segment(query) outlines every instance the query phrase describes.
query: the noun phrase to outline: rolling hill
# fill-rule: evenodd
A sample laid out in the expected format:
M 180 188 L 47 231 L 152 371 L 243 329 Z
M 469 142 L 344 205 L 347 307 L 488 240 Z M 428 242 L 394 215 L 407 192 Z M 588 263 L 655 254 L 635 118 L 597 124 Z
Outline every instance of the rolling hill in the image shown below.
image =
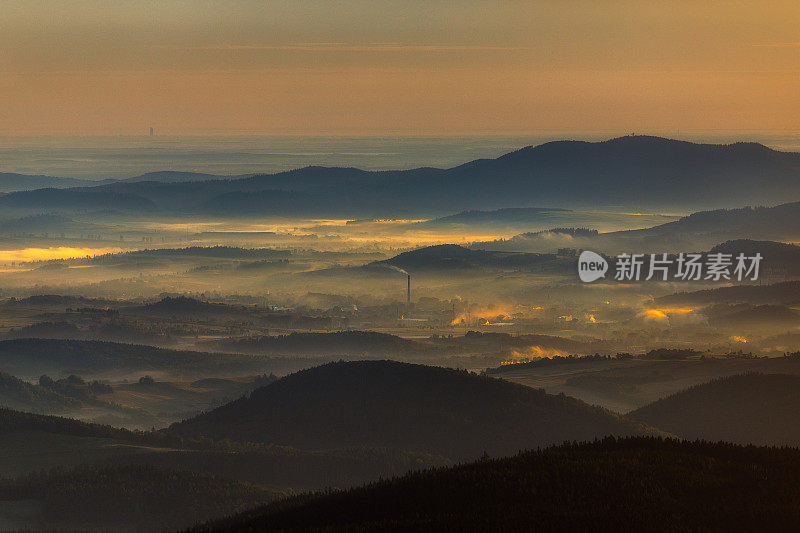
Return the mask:
M 498 250 L 513 252 L 552 252 L 561 247 L 592 250 L 612 254 L 623 252 L 632 253 L 659 253 L 698 252 L 706 250 L 725 253 L 750 253 L 761 252 L 766 259 L 763 264 L 777 267 L 791 274 L 798 273 L 798 247 L 781 241 L 800 241 L 800 201 L 765 207 L 748 207 L 699 211 L 670 222 L 640 229 L 591 234 L 586 231 L 574 232 L 553 230 L 549 232 L 532 232 L 516 235 L 508 239 L 473 243 L 471 247 L 475 249 Z
M 104 206 L 110 209 L 132 211 L 152 211 L 156 208 L 156 204 L 146 196 L 110 190 L 103 190 L 99 187 L 69 188 L 63 189 L 49 188 L 12 192 L 0 197 L 0 207 L 9 210 L 37 210 L 47 211 L 51 210 L 68 211 L 96 209 L 100 206 Z
M 640 435 L 654 433 L 654 429 L 565 396 L 556 396 L 501 380 L 448 369 L 387 361 L 361 361 L 332 363 L 296 373 L 256 390 L 246 397 L 199 416 L 171 426 L 168 431 L 175 434 L 287 445 L 305 449 L 331 449 L 355 446 L 382 446 L 440 454 L 455 460 L 477 457 L 484 452 L 494 455 L 513 453 L 522 449 L 572 440 L 584 440 L 607 435 Z
M 57 470 L 0 482 L 0 525 L 3 529 L 76 530 L 121 530 L 152 531 L 173 530 L 190 526 L 200 520 L 244 510 L 276 499 L 280 493 L 246 483 L 200 474 L 134 465 L 114 466 L 82 466 L 69 471 Z
M 85 180 L 72 178 L 54 177 L 42 175 L 32 175 L 4 172 L 0 172 L 0 193 L 47 188 L 64 188 L 99 185 L 91 180 Z
M 715 303 L 732 303 L 745 302 L 755 304 L 773 304 L 777 303 L 790 304 L 800 302 L 800 281 L 789 281 L 767 285 L 739 285 L 685 292 L 681 292 L 656 298 L 655 301 L 660 305 L 686 303 L 701 305 Z
M 102 341 L 24 338 L 0 341 L 0 367 L 16 376 L 35 377 L 45 374 L 57 376 L 75 374 L 87 376 L 108 373 L 161 373 L 179 376 L 224 375 L 243 375 L 271 371 L 270 358 L 244 355 L 207 353 L 164 349 L 143 345 L 136 345 Z
M 29 411 L 42 412 L 46 411 L 57 412 L 80 406 L 80 401 L 75 398 L 47 388 L 32 384 L 4 372 L 0 371 L 0 407 L 16 409 L 24 409 Z
M 373 270 L 383 267 L 397 268 L 413 272 L 470 270 L 483 268 L 490 269 L 505 269 L 509 270 L 528 269 L 559 268 L 556 263 L 557 257 L 553 254 L 542 254 L 478 250 L 474 250 L 455 244 L 444 244 L 424 247 L 402 253 L 388 259 L 367 264 L 364 268 Z M 568 265 L 572 267 L 572 260 Z
M 422 168 L 399 171 L 366 171 L 349 168 L 308 167 L 287 172 L 242 178 L 159 183 L 152 181 L 117 182 L 89 188 L 69 189 L 54 195 L 54 189 L 11 194 L 0 199 L 0 206 L 45 209 L 67 209 L 90 205 L 104 205 L 112 209 L 154 209 L 194 213 L 212 212 L 239 216 L 270 213 L 324 216 L 397 216 L 540 205 L 621 207 L 636 209 L 681 206 L 698 209 L 758 203 L 771 204 L 800 198 L 800 154 L 779 152 L 754 143 L 723 145 L 700 144 L 646 136 L 628 136 L 601 142 L 559 141 L 522 149 L 494 159 L 480 159 L 449 169 Z
M 357 447 L 331 451 L 311 451 L 281 446 L 233 443 L 229 441 L 211 441 L 207 439 L 185 439 L 164 431 L 132 431 L 55 416 L 40 415 L 0 408 L 0 479 L 46 471 L 56 467 L 69 468 L 85 465 L 139 465 L 212 475 L 279 489 L 306 490 L 321 490 L 332 487 L 346 488 L 385 477 L 401 475 L 406 472 L 451 464 L 446 458 L 436 455 L 386 448 Z
M 800 408 L 800 376 L 792 375 L 750 373 L 722 378 L 684 390 L 629 413 L 629 417 L 658 427 L 681 437 L 692 439 L 718 440 L 743 444 L 800 446 L 800 428 L 796 421 L 797 413 Z
M 467 210 L 451 215 L 435 218 L 427 221 L 415 223 L 415 227 L 432 227 L 445 225 L 497 225 L 528 224 L 546 221 L 558 215 L 568 215 L 570 210 L 558 208 L 541 208 L 532 207 L 528 208 L 507 208 L 488 211 L 482 210 Z
M 702 243 L 703 247 L 716 246 L 722 247 L 719 251 L 743 248 L 742 252 L 753 251 L 758 247 L 776 256 L 797 255 L 796 249 L 793 253 L 791 248 L 781 248 L 780 243 L 752 242 L 753 241 L 787 241 L 795 239 L 800 235 L 800 226 L 797 222 L 800 218 L 800 202 L 784 203 L 769 207 L 747 207 L 696 212 L 675 221 L 645 229 L 609 233 L 601 236 L 606 239 L 618 238 L 629 240 L 650 241 L 657 243 L 677 239 L 691 240 Z
M 800 452 L 796 449 L 776 449 L 646 438 L 629 438 L 565 445 L 494 460 L 488 460 L 428 471 L 331 494 L 298 496 L 232 517 L 209 522 L 195 529 L 199 531 L 429 531 L 785 531 L 800 529 L 800 490 L 796 481 L 800 475 Z

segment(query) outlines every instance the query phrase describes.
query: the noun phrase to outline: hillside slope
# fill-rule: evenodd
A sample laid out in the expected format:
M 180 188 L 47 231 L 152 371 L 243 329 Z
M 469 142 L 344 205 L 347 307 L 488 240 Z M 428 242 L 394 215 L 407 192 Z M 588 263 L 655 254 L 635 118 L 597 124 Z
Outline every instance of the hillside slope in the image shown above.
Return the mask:
M 407 216 L 426 213 L 448 214 L 458 210 L 537 206 L 625 206 L 628 210 L 682 205 L 695 210 L 752 203 L 767 204 L 800 199 L 800 154 L 779 152 L 755 143 L 737 143 L 729 145 L 698 144 L 649 136 L 627 136 L 602 142 L 558 141 L 518 150 L 494 159 L 475 160 L 450 169 L 421 168 L 401 171 L 367 171 L 351 168 L 308 167 L 287 172 L 243 178 L 170 183 L 144 182 L 120 182 L 89 188 L 15 193 L 0 199 L 0 206 L 63 209 L 97 205 L 130 210 L 156 207 L 162 210 L 235 215 L 266 213 L 325 216 Z
M 790 375 L 753 373 L 722 378 L 692 387 L 629 413 L 629 417 L 658 427 L 681 437 L 693 439 L 721 440 L 743 444 L 800 446 L 800 427 L 797 423 L 797 414 L 800 409 L 800 376 Z
M 241 375 L 270 371 L 270 359 L 265 357 L 229 354 L 222 354 L 163 349 L 150 346 L 101 341 L 44 339 L 38 338 L 22 338 L 0 341 L 0 367 L 16 376 L 35 377 L 45 374 L 56 376 L 74 374 L 85 376 L 107 373 L 130 372 L 134 373 L 157 372 L 178 376 L 191 376 L 211 373 L 217 375 Z
M 47 530 L 162 531 L 188 527 L 200 520 L 244 510 L 275 499 L 279 493 L 249 484 L 201 474 L 153 468 L 148 466 L 127 465 L 123 466 L 84 466 L 68 471 L 58 470 L 0 482 L 0 527 Z
M 800 475 L 800 451 L 794 449 L 746 448 L 725 444 L 695 443 L 646 438 L 631 438 L 561 446 L 496 460 L 488 460 L 415 474 L 340 493 L 300 497 L 280 502 L 234 517 L 204 524 L 198 531 L 416 531 L 790 531 L 800 528 L 800 487 L 796 481 Z
M 251 395 L 189 420 L 171 426 L 170 432 L 182 435 L 270 443 L 309 449 L 327 449 L 357 446 L 387 446 L 402 449 L 435 453 L 457 460 L 476 457 L 485 452 L 494 455 L 513 453 L 521 449 L 573 440 L 584 440 L 607 435 L 641 435 L 655 432 L 648 427 L 566 396 L 556 396 L 505 381 L 448 369 L 386 361 L 332 363 L 293 374 L 255 391 Z

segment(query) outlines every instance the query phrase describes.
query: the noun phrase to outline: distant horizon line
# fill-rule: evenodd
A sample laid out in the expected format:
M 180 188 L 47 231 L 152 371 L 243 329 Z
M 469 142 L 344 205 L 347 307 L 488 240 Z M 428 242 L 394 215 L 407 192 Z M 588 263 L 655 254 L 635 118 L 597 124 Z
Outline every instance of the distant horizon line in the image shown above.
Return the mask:
M 788 135 L 800 137 L 800 129 L 718 129 L 663 131 L 632 130 L 624 131 L 615 129 L 603 130 L 540 130 L 497 132 L 397 132 L 329 133 L 265 133 L 258 132 L 178 133 L 160 133 L 154 126 L 155 132 L 152 136 L 148 131 L 141 133 L 79 133 L 67 134 L 63 133 L 45 134 L 14 134 L 0 133 L 0 139 L 55 139 L 86 138 L 129 138 L 133 139 L 168 138 L 176 139 L 185 138 L 356 138 L 430 138 L 497 137 L 518 137 L 533 136 L 537 137 L 563 135 L 608 136 L 613 139 L 632 135 L 671 138 L 683 136 L 720 135 Z

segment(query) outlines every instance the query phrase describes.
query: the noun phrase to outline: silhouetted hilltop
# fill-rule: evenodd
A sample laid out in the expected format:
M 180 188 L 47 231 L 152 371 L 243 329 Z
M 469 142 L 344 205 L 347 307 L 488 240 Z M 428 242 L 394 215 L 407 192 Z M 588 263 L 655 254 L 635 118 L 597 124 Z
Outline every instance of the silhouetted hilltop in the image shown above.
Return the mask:
M 179 296 L 175 297 L 166 297 L 159 301 L 145 305 L 143 309 L 145 312 L 158 314 L 171 313 L 183 314 L 188 313 L 222 313 L 230 311 L 230 306 L 219 303 L 211 303 L 184 296 Z
M 558 141 L 519 150 L 494 159 L 480 159 L 449 169 L 420 168 L 411 170 L 370 172 L 348 168 L 308 167 L 287 172 L 233 179 L 163 183 L 152 182 L 118 182 L 91 188 L 71 189 L 60 195 L 41 190 L 26 194 L 14 193 L 0 200 L 1 206 L 65 208 L 93 204 L 117 209 L 146 208 L 145 200 L 163 210 L 197 213 L 209 212 L 236 215 L 269 214 L 311 214 L 318 216 L 394 216 L 537 205 L 649 207 L 681 205 L 699 209 L 749 203 L 771 204 L 800 197 L 800 154 L 775 151 L 752 142 L 727 145 L 698 144 L 646 136 L 630 136 L 602 142 Z
M 116 428 L 106 425 L 84 422 L 70 418 L 30 413 L 0 407 L 0 434 L 8 434 L 14 432 L 35 432 L 82 437 L 107 438 L 129 443 L 169 446 L 180 445 L 181 439 L 159 432 L 138 432 Z
M 120 210 L 151 211 L 157 208 L 157 204 L 145 195 L 140 195 L 128 193 L 102 190 L 98 187 L 60 189 L 50 188 L 28 191 L 12 192 L 0 198 L 0 207 L 11 209 L 39 209 L 76 210 L 95 209 L 99 206 Z
M 16 375 L 26 376 L 79 374 L 88 375 L 115 372 L 163 372 L 180 376 L 191 376 L 207 372 L 231 375 L 263 372 L 269 370 L 270 364 L 269 359 L 255 356 L 210 353 L 163 349 L 150 346 L 86 340 L 66 340 L 31 338 L 0 341 L 0 367 Z
M 40 233 L 55 234 L 59 232 L 72 231 L 95 231 L 99 226 L 89 223 L 75 221 L 66 216 L 54 214 L 39 214 L 0 221 L 0 233 L 4 233 L 20 235 L 21 234 L 26 235 L 36 233 Z
M 709 317 L 709 323 L 714 326 L 728 327 L 732 326 L 754 328 L 786 328 L 790 330 L 800 325 L 800 313 L 788 306 L 768 304 L 761 305 L 739 304 L 729 304 L 719 303 L 704 309 L 703 313 Z
M 747 302 L 755 304 L 766 303 L 778 303 L 789 304 L 800 302 L 800 281 L 789 281 L 768 285 L 739 285 L 687 292 L 681 292 L 657 298 L 654 300 L 660 304 L 687 303 L 698 304 Z
M 790 265 L 795 269 L 797 247 L 772 241 L 800 241 L 800 201 L 767 207 L 749 207 L 699 211 L 670 222 L 646 228 L 593 234 L 584 231 L 560 240 L 555 231 L 546 236 L 556 238 L 543 240 L 538 233 L 522 233 L 508 239 L 472 244 L 473 248 L 515 251 L 537 251 L 565 247 L 589 249 L 615 254 L 622 252 L 698 252 L 711 249 L 715 252 L 733 253 L 762 251 L 774 259 L 764 263 L 776 263 L 780 266 Z
M 232 517 L 207 523 L 195 531 L 406 531 L 759 531 L 798 530 L 800 495 L 796 480 L 800 473 L 800 451 L 793 449 L 775 449 L 645 438 L 609 439 L 587 444 L 569 444 L 539 451 L 529 451 L 515 456 L 417 473 L 343 492 L 297 497 Z
M 125 182 L 156 182 L 165 183 L 180 182 L 203 181 L 218 179 L 224 179 L 241 178 L 245 176 L 224 176 L 204 173 L 177 171 L 158 171 L 154 172 L 149 172 L 136 176 L 119 180 Z
M 194 418 L 171 426 L 170 431 L 184 436 L 202 436 L 287 445 L 307 449 L 326 449 L 356 446 L 383 446 L 441 454 L 454 459 L 476 457 L 485 452 L 494 455 L 512 453 L 520 449 L 572 440 L 584 440 L 606 435 L 638 435 L 653 433 L 652 429 L 572 398 L 552 395 L 509 382 L 448 369 L 386 361 L 332 363 L 296 373 L 255 391 L 246 397 Z
M 425 247 L 402 253 L 389 259 L 368 264 L 365 268 L 372 269 L 384 267 L 393 267 L 414 272 L 444 270 L 461 270 L 481 268 L 510 269 L 520 269 L 541 268 L 550 263 L 556 258 L 554 254 L 539 254 L 515 252 L 501 252 L 481 250 L 474 250 L 453 244 L 445 244 Z
M 629 413 L 629 417 L 651 424 L 684 438 L 714 440 L 745 444 L 799 446 L 800 442 L 800 427 L 797 423 L 797 414 L 800 409 L 800 376 L 775 374 L 747 374 L 722 378 L 690 388 Z
M 72 178 L 54 177 L 43 175 L 30 175 L 15 173 L 0 172 L 0 193 L 47 188 L 65 188 L 97 185 L 99 182 Z
M 99 263 L 133 261 L 140 261 L 144 259 L 163 258 L 213 258 L 236 259 L 259 258 L 285 258 L 291 255 L 291 251 L 268 248 L 245 248 L 220 245 L 216 246 L 193 246 L 182 248 L 162 248 L 135 250 L 94 256 L 89 261 Z
M 800 202 L 779 204 L 773 207 L 748 207 L 696 212 L 675 221 L 645 229 L 604 234 L 604 237 L 618 237 L 648 239 L 656 239 L 668 237 L 697 235 L 708 241 L 720 242 L 735 239 L 734 243 L 725 243 L 719 246 L 732 250 L 732 244 L 739 245 L 748 240 L 791 240 L 800 234 Z M 763 243 L 748 243 L 747 248 L 751 250 L 768 246 Z
M 36 295 L 23 298 L 11 298 L 3 302 L 3 305 L 9 306 L 54 307 L 77 306 L 106 306 L 117 302 L 102 299 L 88 298 L 82 296 L 46 294 Z
M 80 406 L 80 401 L 75 398 L 62 394 L 55 390 L 30 383 L 4 372 L 0 372 L 0 407 L 41 412 L 46 410 L 53 411 L 60 411 L 68 408 Z
M 323 333 L 313 332 L 295 332 L 285 335 L 261 336 L 217 341 L 210 344 L 220 349 L 232 352 L 277 355 L 286 355 L 297 354 L 339 356 L 346 355 L 370 355 L 374 357 L 386 356 L 417 355 L 432 349 L 417 341 L 379 332 L 349 330 Z
M 131 465 L 152 466 L 207 474 L 272 487 L 311 490 L 321 490 L 332 487 L 350 487 L 384 477 L 402 475 L 408 471 L 452 464 L 448 459 L 435 455 L 388 448 L 357 447 L 330 451 L 305 451 L 290 447 L 198 439 L 185 439 L 166 431 L 133 431 L 61 417 L 41 415 L 0 408 L 0 439 L 7 447 L 0 459 L 0 478 L 41 471 L 55 465 L 64 467 L 82 464 Z M 73 449 L 73 454 L 64 455 L 64 449 Z M 0 521 L 3 517 L 3 510 L 0 506 Z
M 469 210 L 419 223 L 418 226 L 423 226 L 447 224 L 480 224 L 485 225 L 539 222 L 550 219 L 553 213 L 559 214 L 570 213 L 568 209 L 531 207 L 529 208 L 506 208 L 488 211 L 480 210 Z

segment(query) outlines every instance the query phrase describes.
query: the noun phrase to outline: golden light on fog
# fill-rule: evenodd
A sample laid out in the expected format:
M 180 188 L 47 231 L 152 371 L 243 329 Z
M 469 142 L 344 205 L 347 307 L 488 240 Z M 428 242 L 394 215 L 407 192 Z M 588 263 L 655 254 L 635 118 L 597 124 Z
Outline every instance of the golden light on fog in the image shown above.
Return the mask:
M 570 354 L 561 350 L 550 348 L 544 348 L 537 345 L 533 345 L 521 350 L 513 350 L 511 353 L 511 358 L 501 362 L 501 365 L 506 365 L 531 361 L 538 359 L 551 359 L 554 357 L 566 357 Z
M 684 315 L 692 312 L 694 310 L 691 308 L 655 308 L 644 310 L 644 315 L 646 318 L 657 319 L 666 319 L 673 315 Z
M 48 248 L 27 248 L 15 250 L 0 250 L 0 261 L 5 262 L 26 262 L 67 259 L 121 252 L 122 248 L 116 247 L 94 248 L 68 247 L 50 247 Z
M 499 318 L 503 319 L 511 316 L 511 312 L 506 307 L 498 305 L 490 305 L 486 306 L 473 306 L 461 313 L 455 316 L 451 322 L 451 325 L 467 324 L 471 321 L 476 320 L 486 320 Z

